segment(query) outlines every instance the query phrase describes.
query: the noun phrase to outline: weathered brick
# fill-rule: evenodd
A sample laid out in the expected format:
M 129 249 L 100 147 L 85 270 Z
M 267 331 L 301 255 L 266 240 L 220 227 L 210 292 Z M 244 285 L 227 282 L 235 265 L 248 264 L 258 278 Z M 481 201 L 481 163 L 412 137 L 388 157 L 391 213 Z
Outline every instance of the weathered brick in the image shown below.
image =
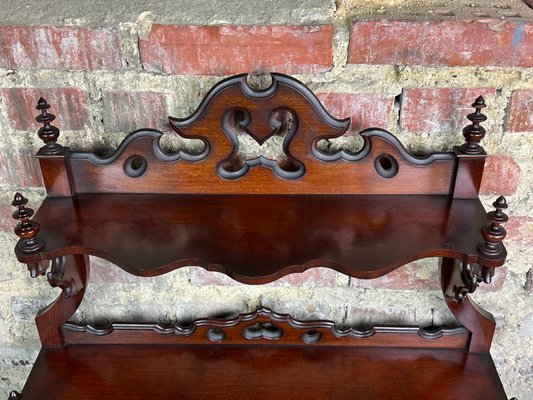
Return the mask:
M 170 26 L 157 24 L 152 26 L 149 38 L 140 40 L 140 53 L 143 66 L 147 71 L 172 74 L 215 75 L 225 75 L 246 72 L 281 72 L 291 74 L 313 73 L 329 70 L 332 65 L 333 26 L 257 26 L 253 27 L 239 26 Z
M 512 93 L 508 110 L 507 119 L 504 129 L 507 131 L 516 132 L 522 132 L 533 131 L 533 90 L 517 90 L 512 92 Z
M 406 131 L 413 132 L 438 133 L 443 132 L 461 132 L 462 128 L 470 123 L 466 118 L 467 114 L 473 112 L 471 105 L 474 100 L 480 95 L 484 96 L 485 100 L 490 103 L 490 98 L 494 96 L 495 92 L 495 88 L 432 88 L 428 89 L 412 88 L 406 88 L 403 92 L 401 108 L 401 128 Z
M 39 165 L 31 149 L 19 149 L 15 150 L 5 149 L 0 149 L 0 158 L 2 159 L 2 163 L 0 163 L 0 187 L 8 188 L 13 187 L 34 187 L 43 186 L 42 178 Z
M 275 292 L 273 293 L 265 293 L 261 299 L 261 306 L 269 308 L 278 313 L 290 314 L 293 318 L 303 320 L 311 320 L 324 319 L 334 321 L 338 323 L 342 321 L 346 311 L 344 305 L 322 298 L 318 296 L 311 299 L 294 299 L 281 297 Z
M 375 308 L 373 307 L 363 308 L 357 305 L 349 305 L 345 322 L 347 325 L 355 327 L 366 327 L 380 325 L 410 325 L 416 323 L 416 312 L 415 308 L 396 306 L 398 307 L 391 307 Z
M 298 273 L 287 275 L 267 285 L 272 286 L 310 287 L 330 287 L 335 286 L 338 273 L 336 271 L 326 268 L 313 268 L 302 273 Z M 190 283 L 197 286 L 210 285 L 220 285 L 225 286 L 238 285 L 238 282 L 221 273 L 208 271 L 202 268 L 192 268 L 190 272 Z
M 533 216 L 510 216 L 508 221 L 504 225 L 507 232 L 507 235 L 504 242 L 507 245 L 516 245 L 528 247 L 533 247 Z
M 121 90 L 103 91 L 104 115 L 104 126 L 107 131 L 124 131 L 128 132 L 136 129 L 145 128 L 156 128 L 162 130 L 168 130 L 168 116 L 166 99 L 164 94 L 155 92 L 136 92 Z
M 533 268 L 530 268 L 526 274 L 526 278 L 525 280 L 524 287 L 526 290 L 530 292 L 533 291 Z
M 5 68 L 30 69 L 75 70 L 114 70 L 126 67 L 119 30 L 114 28 L 88 28 L 37 26 L 2 26 L 0 30 L 0 67 Z
M 485 195 L 493 194 L 496 195 L 510 195 L 516 192 L 520 177 L 520 166 L 515 162 L 511 156 L 488 156 L 486 160 L 483 176 L 480 189 L 480 194 Z
M 405 266 L 401 267 L 386 275 L 372 280 L 366 279 L 358 279 L 352 278 L 350 281 L 350 287 L 367 288 L 396 289 L 438 290 L 440 288 L 439 283 L 439 270 L 437 261 L 433 260 L 434 265 L 430 266 L 428 261 L 423 260 L 411 263 Z
M 91 257 L 90 262 L 91 270 L 90 274 L 91 284 L 113 284 L 117 283 L 124 284 L 135 284 L 141 282 L 144 284 L 152 283 L 158 278 L 152 277 L 146 277 L 140 278 L 127 272 L 108 261 L 98 257 Z
M 12 217 L 14 210 L 10 203 L 0 203 L 0 231 L 6 231 L 11 232 L 17 223 Z
M 522 319 L 519 325 L 519 334 L 523 336 L 533 336 L 533 313 L 527 313 Z
M 420 260 L 401 267 L 386 275 L 372 280 L 351 278 L 350 282 L 350 287 L 401 290 L 440 290 L 440 272 L 437 262 L 428 260 Z M 507 268 L 497 268 L 491 283 L 487 285 L 482 283 L 479 290 L 493 292 L 501 290 L 505 281 L 507 274 Z M 427 263 L 434 262 L 432 267 Z
M 349 47 L 349 63 L 364 64 L 434 65 L 457 66 L 511 66 L 528 67 L 533 66 L 533 24 L 521 22 L 500 22 L 496 29 L 493 25 L 495 21 L 411 20 L 374 20 L 370 21 L 353 21 Z
M 394 103 L 394 97 L 389 95 L 369 93 L 359 93 L 355 94 L 345 93 L 318 93 L 317 96 L 331 115 L 337 118 L 351 118 L 351 125 L 349 131 L 352 133 L 356 133 L 364 129 L 374 127 L 378 127 L 386 129 L 390 128 L 390 116 Z
M 41 300 L 33 298 L 13 297 L 11 299 L 11 307 L 13 315 L 15 321 L 20 322 L 32 322 L 40 309 L 42 309 L 45 305 Z
M 8 114 L 9 120 L 14 129 L 26 131 L 36 130 L 42 126 L 35 121 L 35 116 L 39 114 L 35 108 L 39 97 L 45 98 L 51 106 L 50 112 L 56 115 L 56 120 L 52 123 L 63 130 L 80 130 L 89 124 L 88 99 L 87 93 L 84 89 L 73 87 L 66 88 L 4 88 L 0 90 L 1 96 Z
M 233 296 L 225 299 L 221 299 L 217 302 L 203 301 L 197 299 L 194 301 L 182 301 L 176 304 L 175 309 L 175 314 L 178 322 L 185 324 L 199 318 L 231 318 L 239 315 L 237 314 L 255 311 L 255 307 L 250 307 L 247 303 L 247 297 Z

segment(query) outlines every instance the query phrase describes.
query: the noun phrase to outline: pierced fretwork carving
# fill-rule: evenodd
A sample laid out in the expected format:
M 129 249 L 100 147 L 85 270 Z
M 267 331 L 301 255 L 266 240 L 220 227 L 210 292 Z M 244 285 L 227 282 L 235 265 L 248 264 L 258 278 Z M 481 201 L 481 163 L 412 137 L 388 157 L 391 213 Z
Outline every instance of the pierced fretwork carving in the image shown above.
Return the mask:
M 487 119 L 485 115 L 481 113 L 481 109 L 485 108 L 486 106 L 483 96 L 479 96 L 472 105 L 475 109 L 475 113 L 468 114 L 467 118 L 473 123 L 463 128 L 463 136 L 465 137 L 466 143 L 461 146 L 460 149 L 463 153 L 472 155 L 484 153 L 484 149 L 480 146 L 479 142 L 485 137 L 486 130 L 479 124 Z
M 78 325 L 67 323 L 63 325 L 63 333 L 67 343 L 72 339 L 76 342 L 93 343 L 106 341 L 116 343 L 136 343 L 138 339 L 152 333 L 151 339 L 159 343 L 204 343 L 208 342 L 224 345 L 244 344 L 249 345 L 255 344 L 262 345 L 262 339 L 272 340 L 281 345 L 337 345 L 341 346 L 352 345 L 360 340 L 369 345 L 376 344 L 383 345 L 383 340 L 393 347 L 396 340 L 407 334 L 415 338 L 414 341 L 425 347 L 447 342 L 460 347 L 465 344 L 467 332 L 463 327 L 428 330 L 418 327 L 365 327 L 361 329 L 353 328 L 340 329 L 331 321 L 318 320 L 312 321 L 299 321 L 286 314 L 279 314 L 266 308 L 262 308 L 252 313 L 242 314 L 232 319 L 198 319 L 185 326 L 177 324 L 172 325 L 152 324 L 131 324 L 111 323 L 103 321 L 97 325 Z
M 36 109 L 42 112 L 36 117 L 36 121 L 45 125 L 38 130 L 38 137 L 46 144 L 41 149 L 41 153 L 49 155 L 58 154 L 63 151 L 63 147 L 59 144 L 57 142 L 60 132 L 58 128 L 52 125 L 51 122 L 56 118 L 54 114 L 48 113 L 50 106 L 44 98 L 40 97 Z
M 37 237 L 40 230 L 40 226 L 38 222 L 30 219 L 34 213 L 33 209 L 25 207 L 29 200 L 17 191 L 11 204 L 18 209 L 13 214 L 13 218 L 20 221 L 14 229 L 17 236 L 21 239 L 17 244 L 17 248 L 24 253 L 31 253 L 39 251 L 44 246 L 44 242 Z
M 249 111 L 243 108 L 232 108 L 224 113 L 222 121 L 222 128 L 231 141 L 234 147 L 232 154 L 218 164 L 217 171 L 222 178 L 231 179 L 238 178 L 246 174 L 251 167 L 260 165 L 271 168 L 278 176 L 288 179 L 295 179 L 301 177 L 305 172 L 305 168 L 302 162 L 293 157 L 289 152 L 289 146 L 298 128 L 298 118 L 295 112 L 286 108 L 273 109 L 268 118 L 268 125 L 270 129 L 265 128 L 254 131 L 250 127 L 254 122 Z M 262 155 L 254 158 L 244 158 L 239 151 L 240 142 L 238 138 L 243 135 L 247 135 L 253 138 L 260 146 L 273 136 L 284 136 L 283 143 L 283 150 L 284 154 L 274 159 L 269 158 Z M 255 122 L 256 130 L 259 124 Z
M 251 340 L 265 339 L 272 340 L 277 340 L 281 337 L 283 333 L 282 329 L 273 324 L 269 323 L 255 323 L 257 324 L 247 326 L 243 330 L 243 335 L 246 339 Z

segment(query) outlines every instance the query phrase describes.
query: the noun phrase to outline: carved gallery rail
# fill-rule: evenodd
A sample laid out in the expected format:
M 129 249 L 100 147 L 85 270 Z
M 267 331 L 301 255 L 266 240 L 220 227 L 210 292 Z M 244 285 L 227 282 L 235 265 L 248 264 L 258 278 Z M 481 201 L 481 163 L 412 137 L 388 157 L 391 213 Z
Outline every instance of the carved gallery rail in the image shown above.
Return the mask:
M 39 137 L 46 143 L 37 153 L 48 195 L 35 216 L 20 193 L 14 197 L 18 259 L 27 265 L 32 277 L 46 275 L 51 285 L 63 288 L 59 298 L 35 317 L 43 347 L 21 394 L 13 391 L 10 399 L 143 399 L 148 398 L 243 399 L 253 397 L 324 399 L 506 399 L 489 351 L 495 327 L 494 318 L 468 298 L 481 282 L 489 283 L 496 269 L 504 264 L 506 251 L 503 245 L 506 201 L 502 196 L 494 202 L 495 210 L 486 214 L 478 198 L 486 153 L 479 143 L 484 138 L 484 99 L 476 99 L 464 131 L 465 143 L 448 152 L 413 157 L 391 133 L 374 127 L 360 133 L 365 142 L 360 150 L 326 153 L 317 142 L 343 135 L 351 121 L 332 118 L 309 89 L 291 77 L 273 73 L 271 86 L 265 90 L 252 90 L 245 74 L 231 77 L 214 86 L 190 118 L 169 120 L 172 127 L 182 137 L 202 140 L 202 152 L 167 151 L 160 146 L 161 132 L 148 129 L 131 132 L 113 154 L 105 158 L 89 152 L 73 152 L 57 143 L 59 130 L 51 124 L 55 118 L 42 98 L 38 102 Z M 341 329 L 328 321 L 301 321 L 265 308 L 230 319 L 198 319 L 190 325 L 135 324 L 79 325 L 69 322 L 82 300 L 89 280 L 89 255 L 101 257 L 137 276 L 156 276 L 184 266 L 196 265 L 224 273 L 247 284 L 261 284 L 314 267 L 328 267 L 361 279 L 377 278 L 422 257 L 440 257 L 441 283 L 446 303 L 462 327 L 429 329 L 385 326 Z M 282 136 L 284 153 L 277 157 L 248 157 L 240 151 L 240 137 L 247 135 L 261 144 L 274 135 Z

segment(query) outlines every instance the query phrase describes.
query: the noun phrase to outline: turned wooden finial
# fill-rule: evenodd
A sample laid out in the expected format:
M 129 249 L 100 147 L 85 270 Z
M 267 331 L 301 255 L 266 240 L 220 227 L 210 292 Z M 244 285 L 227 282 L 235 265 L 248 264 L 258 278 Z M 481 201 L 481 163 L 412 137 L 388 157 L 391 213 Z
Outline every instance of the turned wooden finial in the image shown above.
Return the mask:
M 13 230 L 20 239 L 21 239 L 17 245 L 20 250 L 27 253 L 39 251 L 44 245 L 44 244 L 37 236 L 40 230 L 40 226 L 37 221 L 30 220 L 34 213 L 33 209 L 24 207 L 28 203 L 28 199 L 21 194 L 17 192 L 12 203 L 13 206 L 18 208 L 13 214 L 13 218 L 20 221 Z
M 22 394 L 14 390 L 12 390 L 9 395 L 8 400 L 22 400 Z
M 472 123 L 463 129 L 463 135 L 467 141 L 460 148 L 463 153 L 470 154 L 483 154 L 483 148 L 478 143 L 485 137 L 486 130 L 479 124 L 487 119 L 485 115 L 481 113 L 481 109 L 485 108 L 486 106 L 483 96 L 479 96 L 471 106 L 475 108 L 475 112 L 467 115 L 467 117 Z
M 63 151 L 63 147 L 56 142 L 60 133 L 59 129 L 50 123 L 56 118 L 54 114 L 48 113 L 50 106 L 45 99 L 41 97 L 38 101 L 36 109 L 42 112 L 35 118 L 37 122 L 41 123 L 45 125 L 38 130 L 38 137 L 46 144 L 41 149 L 42 153 L 47 154 L 57 154 Z
M 493 258 L 498 258 L 503 254 L 504 248 L 502 242 L 506 236 L 507 233 L 502 224 L 508 221 L 508 217 L 502 210 L 508 207 L 505 197 L 501 195 L 492 205 L 497 209 L 486 214 L 490 220 L 491 223 L 482 227 L 481 231 L 484 241 L 478 245 L 478 250 L 484 257 Z

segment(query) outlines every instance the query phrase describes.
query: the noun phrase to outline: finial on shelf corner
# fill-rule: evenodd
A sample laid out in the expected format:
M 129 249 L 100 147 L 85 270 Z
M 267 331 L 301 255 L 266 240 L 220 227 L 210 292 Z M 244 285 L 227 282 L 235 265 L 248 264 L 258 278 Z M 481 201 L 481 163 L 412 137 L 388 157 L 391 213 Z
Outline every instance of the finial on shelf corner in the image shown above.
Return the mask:
M 486 213 L 491 223 L 482 227 L 481 231 L 484 241 L 478 245 L 478 250 L 481 255 L 488 258 L 497 258 L 503 255 L 504 249 L 502 242 L 505 238 L 507 233 L 502 224 L 508 221 L 508 216 L 502 211 L 508 207 L 507 202 L 504 196 L 499 196 L 493 204 L 496 210 Z
M 57 141 L 60 133 L 59 129 L 50 123 L 56 118 L 54 114 L 48 113 L 50 106 L 44 98 L 40 97 L 37 104 L 36 109 L 42 112 L 35 118 L 37 122 L 41 123 L 45 125 L 38 130 L 38 137 L 46 144 L 41 149 L 42 153 L 49 155 L 57 154 L 62 152 L 63 148 Z
M 8 400 L 22 400 L 22 394 L 14 390 L 12 390 L 9 395 Z
M 483 154 L 483 147 L 478 143 L 484 138 L 486 131 L 479 123 L 486 121 L 487 117 L 481 113 L 481 110 L 486 107 L 485 101 L 483 97 L 479 95 L 471 106 L 475 108 L 475 112 L 467 115 L 467 117 L 472 123 L 463 129 L 463 135 L 466 141 L 460 148 L 463 153 L 472 155 L 479 154 Z
M 44 246 L 44 242 L 37 237 L 40 230 L 40 226 L 38 222 L 30 219 L 34 213 L 33 209 L 25 207 L 29 200 L 21 194 L 17 192 L 11 205 L 18 208 L 13 214 L 13 218 L 20 221 L 14 229 L 15 234 L 21 239 L 17 245 L 20 250 L 25 253 L 30 253 L 38 251 Z

